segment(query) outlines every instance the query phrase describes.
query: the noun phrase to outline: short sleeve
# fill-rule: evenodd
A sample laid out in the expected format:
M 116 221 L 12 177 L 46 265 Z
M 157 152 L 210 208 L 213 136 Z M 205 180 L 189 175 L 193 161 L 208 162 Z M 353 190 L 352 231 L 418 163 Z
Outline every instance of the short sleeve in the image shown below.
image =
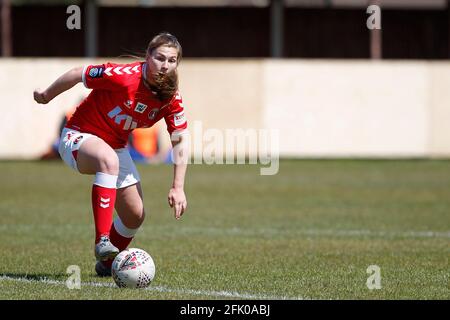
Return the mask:
M 82 75 L 83 84 L 84 84 L 86 88 L 93 89 L 98 89 L 113 90 L 121 87 L 124 81 L 123 72 L 117 72 L 121 67 L 120 65 L 109 63 L 97 65 L 89 65 L 84 68 Z M 113 71 L 116 70 L 116 72 Z
M 170 112 L 165 116 L 165 120 L 167 127 L 168 132 L 171 136 L 175 131 L 177 134 L 181 134 L 187 130 L 187 121 L 183 104 L 181 96 L 178 93 L 175 98 L 171 103 L 170 108 Z

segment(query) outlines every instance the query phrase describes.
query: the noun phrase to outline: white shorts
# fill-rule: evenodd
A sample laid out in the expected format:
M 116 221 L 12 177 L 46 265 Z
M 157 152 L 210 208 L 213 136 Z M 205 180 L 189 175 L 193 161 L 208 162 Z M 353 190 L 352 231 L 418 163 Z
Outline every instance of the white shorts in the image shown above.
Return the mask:
M 77 165 L 76 158 L 77 153 L 82 143 L 94 135 L 88 133 L 84 133 L 68 128 L 64 128 L 61 134 L 58 151 L 61 157 L 65 163 L 78 172 L 79 172 Z M 135 184 L 140 181 L 140 176 L 127 148 L 123 148 L 119 149 L 114 149 L 114 150 L 118 156 L 119 162 L 119 174 L 116 186 L 119 189 Z

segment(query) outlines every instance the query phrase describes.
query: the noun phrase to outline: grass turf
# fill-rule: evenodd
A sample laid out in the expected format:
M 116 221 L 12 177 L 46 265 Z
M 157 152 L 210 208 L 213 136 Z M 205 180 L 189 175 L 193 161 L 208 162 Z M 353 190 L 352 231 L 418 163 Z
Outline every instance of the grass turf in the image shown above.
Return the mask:
M 139 166 L 143 186 L 147 218 L 131 246 L 141 248 L 151 253 L 156 265 L 156 276 L 148 291 L 115 288 L 112 279 L 97 278 L 94 271 L 93 242 L 94 231 L 90 200 L 92 177 L 77 174 L 60 162 L 0 162 L 3 179 L 0 195 L 0 299 L 294 299 L 449 299 L 450 181 L 450 161 L 403 160 L 404 161 L 336 160 L 283 160 L 276 176 L 259 176 L 259 165 L 191 165 L 188 170 L 185 189 L 188 199 L 188 212 L 177 222 L 167 204 L 167 195 L 172 177 L 172 166 Z M 68 265 L 78 265 L 81 270 L 82 290 L 69 290 L 65 285 Z M 369 275 L 365 270 L 371 265 L 379 265 L 381 272 L 381 290 L 369 290 L 365 283 Z

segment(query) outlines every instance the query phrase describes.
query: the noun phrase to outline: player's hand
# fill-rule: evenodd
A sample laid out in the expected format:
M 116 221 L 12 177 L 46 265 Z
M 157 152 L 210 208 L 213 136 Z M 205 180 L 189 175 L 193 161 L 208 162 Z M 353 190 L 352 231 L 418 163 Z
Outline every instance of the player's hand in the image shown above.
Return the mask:
M 46 99 L 45 92 L 46 91 L 42 91 L 38 89 L 35 89 L 33 95 L 34 95 L 34 99 L 37 103 L 42 104 L 46 104 L 50 101 Z
M 170 207 L 174 208 L 174 215 L 177 220 L 181 218 L 187 207 L 187 202 L 185 194 L 183 189 L 177 188 L 171 188 L 168 195 L 168 202 L 170 206 Z

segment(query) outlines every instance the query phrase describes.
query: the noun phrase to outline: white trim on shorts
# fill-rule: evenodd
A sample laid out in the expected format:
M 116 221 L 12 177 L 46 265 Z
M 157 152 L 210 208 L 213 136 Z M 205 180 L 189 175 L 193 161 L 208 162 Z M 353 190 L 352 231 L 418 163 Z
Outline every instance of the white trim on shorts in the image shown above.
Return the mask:
M 96 136 L 88 133 L 84 133 L 68 128 L 64 128 L 61 134 L 59 146 L 58 150 L 61 157 L 66 164 L 77 172 L 79 172 L 77 165 L 75 156 L 80 147 L 83 143 L 85 141 L 91 137 Z M 120 149 L 114 149 L 114 150 L 118 156 L 119 162 L 119 174 L 116 185 L 116 188 L 120 189 L 138 183 L 140 180 L 140 176 L 127 148 L 122 148 Z

